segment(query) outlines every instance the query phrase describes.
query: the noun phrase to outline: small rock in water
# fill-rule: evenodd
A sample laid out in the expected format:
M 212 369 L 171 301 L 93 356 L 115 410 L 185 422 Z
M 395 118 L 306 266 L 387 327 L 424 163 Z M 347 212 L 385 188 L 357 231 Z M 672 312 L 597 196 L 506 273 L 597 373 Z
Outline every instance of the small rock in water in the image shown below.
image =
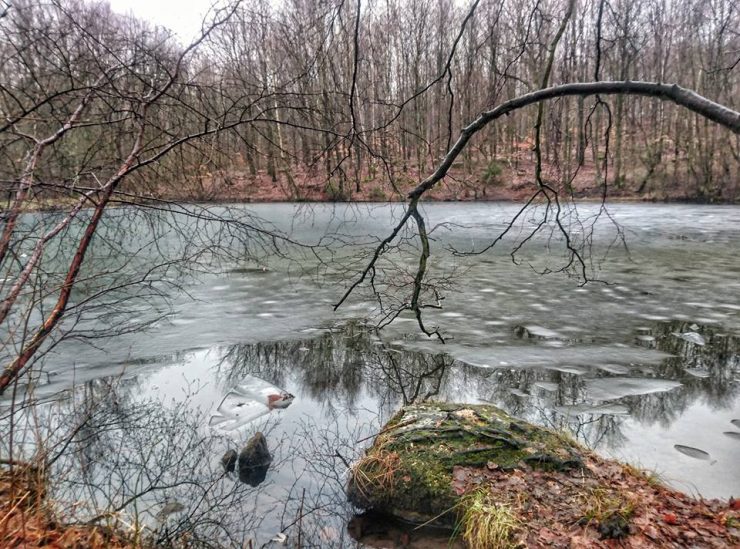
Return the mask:
M 740 419 L 735 419 L 731 420 L 731 423 L 737 427 L 740 427 Z
M 677 444 L 673 446 L 676 450 L 683 454 L 696 459 L 706 460 L 710 460 L 710 454 L 700 449 Z
M 519 325 L 514 328 L 514 332 L 516 336 L 522 339 L 547 339 L 558 338 L 559 334 L 552 330 L 536 325 Z
M 724 435 L 728 436 L 737 440 L 740 440 L 740 432 L 734 431 L 727 431 L 723 433 Z
M 226 473 L 227 472 L 234 472 L 237 459 L 237 453 L 235 449 L 230 449 L 222 456 L 221 463 Z

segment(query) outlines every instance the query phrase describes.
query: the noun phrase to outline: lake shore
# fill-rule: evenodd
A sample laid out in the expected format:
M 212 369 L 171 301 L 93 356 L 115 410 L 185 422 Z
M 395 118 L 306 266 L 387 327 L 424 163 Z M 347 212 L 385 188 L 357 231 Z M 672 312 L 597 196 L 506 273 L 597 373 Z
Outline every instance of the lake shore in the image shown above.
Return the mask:
M 364 456 L 352 466 L 347 496 L 356 506 L 412 523 L 445 527 L 462 538 L 466 547 L 485 549 L 504 547 L 613 547 L 680 546 L 727 547 L 740 543 L 740 501 L 695 499 L 663 485 L 656 475 L 600 456 L 583 447 L 570 437 L 517 419 L 492 406 L 429 402 L 404 407 L 383 427 Z M 368 523 L 363 530 L 375 533 Z M 362 529 L 355 534 L 362 541 Z
M 263 171 L 252 173 L 241 167 L 210 172 L 186 174 L 178 182 L 148 181 L 144 193 L 135 185 L 129 184 L 122 195 L 113 201 L 112 206 L 146 202 L 251 203 L 317 202 L 356 203 L 390 203 L 405 202 L 408 195 L 433 169 L 431 164 L 420 169 L 412 165 L 385 169 L 368 167 L 360 173 L 328 176 L 296 166 L 272 176 Z M 669 176 L 665 174 L 647 179 L 638 169 L 626 174 L 617 184 L 607 172 L 607 183 L 591 161 L 571 173 L 565 173 L 560 165 L 544 163 L 542 179 L 563 197 L 582 202 L 638 203 L 646 202 L 710 204 L 737 204 L 740 200 L 740 180 L 731 177 L 710 192 L 705 186 L 692 180 L 692 176 L 680 170 Z M 470 166 L 455 164 L 443 180 L 424 195 L 424 202 L 523 202 L 530 199 L 538 188 L 534 178 L 534 163 L 526 157 L 511 160 L 477 161 Z M 72 208 L 78 197 L 69 195 L 60 196 L 45 191 L 24 204 L 24 211 L 52 211 Z
M 356 173 L 333 173 L 329 176 L 317 169 L 294 166 L 271 175 L 263 171 L 251 172 L 245 168 L 235 167 L 231 169 L 189 175 L 176 186 L 161 187 L 163 197 L 175 200 L 255 202 L 404 202 L 409 193 L 436 168 L 430 161 L 420 166 L 414 163 L 368 165 Z M 737 203 L 740 198 L 740 179 L 729 176 L 712 190 L 698 181 L 697 175 L 676 167 L 649 175 L 636 166 L 615 181 L 611 169 L 606 172 L 588 159 L 582 166 L 569 168 L 554 162 L 543 161 L 542 179 L 562 196 L 580 200 L 600 201 L 606 196 L 609 201 L 724 203 Z M 520 201 L 529 199 L 538 189 L 535 179 L 535 163 L 529 154 L 521 153 L 510 158 L 488 159 L 481 157 L 455 162 L 440 183 L 425 193 L 424 200 L 437 202 Z

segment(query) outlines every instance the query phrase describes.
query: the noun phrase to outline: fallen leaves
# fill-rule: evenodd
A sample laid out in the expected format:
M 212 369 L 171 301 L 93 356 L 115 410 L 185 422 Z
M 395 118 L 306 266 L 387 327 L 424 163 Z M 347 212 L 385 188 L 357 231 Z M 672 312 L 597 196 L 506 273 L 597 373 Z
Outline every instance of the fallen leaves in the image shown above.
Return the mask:
M 677 516 L 673 513 L 667 513 L 663 515 L 663 519 L 667 524 L 674 525 L 678 524 Z
M 532 469 L 525 465 L 506 471 L 492 463 L 480 468 L 455 466 L 452 476 L 452 490 L 459 496 L 486 485 L 498 503 L 510 505 L 525 528 L 519 535 L 520 544 L 529 548 L 597 548 L 700 547 L 715 548 L 740 547 L 737 529 L 733 527 L 740 519 L 738 499 L 728 503 L 715 500 L 697 500 L 663 486 L 650 482 L 647 477 L 616 463 L 590 455 L 580 476 L 562 472 Z M 608 527 L 611 521 L 622 516 L 628 528 L 620 539 L 609 539 L 615 529 Z M 598 499 L 582 497 L 586 493 L 598 493 Z M 613 508 L 613 501 L 621 502 L 620 506 Z

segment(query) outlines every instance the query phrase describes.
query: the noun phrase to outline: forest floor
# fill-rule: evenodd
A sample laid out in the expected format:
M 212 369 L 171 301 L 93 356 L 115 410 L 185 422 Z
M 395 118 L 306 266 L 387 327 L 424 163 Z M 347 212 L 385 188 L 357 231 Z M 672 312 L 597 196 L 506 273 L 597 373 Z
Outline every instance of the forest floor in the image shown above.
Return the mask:
M 476 505 L 483 513 L 477 520 L 482 523 L 504 509 L 511 521 L 502 530 L 503 539 L 497 544 L 466 542 L 459 536 L 441 531 L 418 530 L 386 518 L 369 516 L 354 518 L 355 537 L 367 546 L 412 549 L 454 547 L 477 547 L 490 549 L 496 547 L 585 549 L 632 548 L 721 548 L 740 547 L 740 501 L 698 500 L 664 486 L 656 480 L 630 467 L 591 456 L 586 460 L 587 474 L 583 479 L 575 480 L 560 473 L 520 469 L 510 472 L 499 469 L 457 467 L 454 471 L 454 487 L 460 494 L 479 499 Z
M 409 163 L 404 166 L 388 166 L 389 174 L 383 166 L 366 166 L 361 173 L 346 173 L 328 179 L 321 170 L 292 166 L 289 173 L 284 170 L 273 178 L 263 171 L 252 174 L 243 166 L 227 170 L 207 171 L 193 171 L 177 181 L 147 182 L 145 193 L 138 188 L 141 181 L 129 182 L 124 189 L 127 195 L 114 199 L 112 205 L 152 200 L 161 201 L 211 203 L 332 202 L 404 202 L 407 196 L 432 170 L 432 165 L 419 167 Z M 583 201 L 601 201 L 606 196 L 610 202 L 660 202 L 737 203 L 740 199 L 740 177 L 730 175 L 707 186 L 699 185 L 685 167 L 677 170 L 666 167 L 663 171 L 648 178 L 638 167 L 626 172 L 619 184 L 615 183 L 611 171 L 607 174 L 608 184 L 604 185 L 593 162 L 587 162 L 573 174 L 564 174 L 558 165 L 544 163 L 543 180 L 560 193 L 560 197 Z M 466 166 L 461 162 L 455 163 L 442 181 L 423 196 L 426 201 L 527 201 L 538 189 L 534 179 L 534 161 L 524 155 L 513 160 L 486 162 L 482 160 Z M 24 211 L 68 210 L 78 201 L 74 194 L 53 194 L 45 191 L 25 202 Z M 9 207 L 13 194 L 12 189 L 7 189 L 4 207 Z

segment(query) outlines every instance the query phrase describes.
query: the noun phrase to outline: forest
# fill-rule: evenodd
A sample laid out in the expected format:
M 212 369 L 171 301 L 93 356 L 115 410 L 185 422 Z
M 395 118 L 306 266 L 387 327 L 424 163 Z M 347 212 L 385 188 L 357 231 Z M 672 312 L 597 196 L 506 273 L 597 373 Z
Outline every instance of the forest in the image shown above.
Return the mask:
M 2 109 L 0 176 L 8 198 L 33 161 L 33 196 L 45 204 L 67 204 L 113 176 L 136 146 L 136 166 L 127 167 L 117 200 L 132 201 L 153 197 L 181 200 L 399 200 L 434 168 L 461 130 L 483 111 L 548 85 L 598 81 L 638 81 L 678 84 L 731 109 L 738 109 L 738 10 L 732 1 L 586 1 L 476 2 L 469 5 L 445 1 L 240 3 L 215 10 L 197 43 L 183 45 L 169 30 L 113 13 L 106 4 L 93 2 L 32 2 L 11 2 L 2 20 L 0 105 Z M 615 197 L 725 202 L 737 199 L 738 139 L 716 124 L 667 101 L 619 95 L 559 96 L 540 111 L 536 104 L 512 113 L 476 135 L 437 192 L 442 199 L 522 198 L 534 181 L 536 160 L 534 127 L 542 138 L 542 171 L 549 184 L 577 196 L 600 197 L 606 188 Z
M 189 37 L 99 0 L 0 0 L 0 546 L 79 547 L 590 547 L 733 546 L 740 541 L 740 488 L 735 448 L 740 437 L 740 288 L 737 250 L 740 243 L 740 6 L 732 0 L 227 0 L 211 4 L 198 32 Z

